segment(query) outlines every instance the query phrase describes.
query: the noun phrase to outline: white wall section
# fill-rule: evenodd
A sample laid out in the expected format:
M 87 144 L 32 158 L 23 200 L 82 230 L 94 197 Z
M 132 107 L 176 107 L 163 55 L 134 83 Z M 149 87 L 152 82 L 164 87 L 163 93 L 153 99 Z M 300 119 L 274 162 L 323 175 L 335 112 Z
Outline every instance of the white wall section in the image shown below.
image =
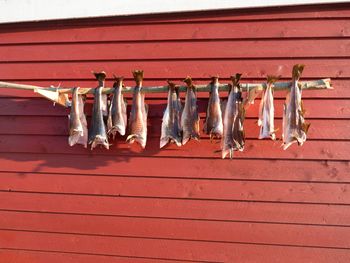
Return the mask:
M 0 23 L 28 21 L 47 20 L 73 18 L 80 18 L 138 14 L 190 11 L 241 8 L 255 7 L 274 6 L 323 3 L 348 2 L 350 1 L 322 0 L 268 0 L 264 1 L 258 0 L 245 0 L 243 1 L 231 0 L 141 0 L 74 0 L 0 0 Z

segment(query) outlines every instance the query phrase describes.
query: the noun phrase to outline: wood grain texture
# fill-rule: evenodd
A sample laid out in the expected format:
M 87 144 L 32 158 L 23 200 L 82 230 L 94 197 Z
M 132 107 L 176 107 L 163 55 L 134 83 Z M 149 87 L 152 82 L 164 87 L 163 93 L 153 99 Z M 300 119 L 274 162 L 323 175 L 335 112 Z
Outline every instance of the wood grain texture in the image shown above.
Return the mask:
M 189 260 L 225 262 L 242 261 L 253 262 L 263 258 L 270 262 L 277 262 L 283 259 L 284 262 L 309 261 L 328 262 L 335 257 L 341 262 L 345 262 L 349 259 L 350 255 L 349 251 L 342 249 L 279 246 L 269 245 L 225 243 L 198 241 L 166 240 L 149 239 L 121 237 L 90 236 L 67 234 L 24 232 L 16 231 L 0 230 L 0 245 L 6 243 L 8 248 L 16 248 L 21 247 L 29 249 L 44 249 L 71 252 L 79 251 L 100 254 L 123 254 L 124 256 L 139 255 L 157 258 L 165 258 L 181 260 Z
M 111 177 L 97 176 L 51 175 L 43 174 L 28 174 L 21 176 L 10 173 L 0 173 L 3 186 L 0 185 L 0 190 L 5 191 L 43 192 L 48 193 L 81 194 L 134 197 L 180 198 L 222 200 L 262 201 L 271 202 L 287 202 L 339 204 L 350 204 L 349 199 L 349 188 L 348 184 L 335 183 L 314 183 L 288 182 L 254 181 L 236 180 L 232 181 L 220 180 L 161 178 L 148 178 L 116 176 Z
M 110 263 L 151 263 L 155 262 L 158 263 L 167 263 L 180 262 L 177 260 L 166 260 L 151 258 L 138 258 L 134 257 L 109 255 L 99 255 L 87 253 L 70 253 L 59 251 L 32 250 L 20 249 L 0 249 L 0 258 L 6 262 L 13 263 L 44 263 L 48 262 L 57 263 L 65 262 L 70 263 L 80 262 L 93 263 L 99 262 Z M 192 260 L 187 262 L 193 262 Z
M 95 196 L 90 195 L 35 193 L 13 192 L 0 192 L 0 202 L 2 211 L 36 212 L 58 214 L 113 216 L 126 217 L 163 218 L 197 220 L 247 222 L 275 223 L 336 226 L 349 226 L 350 210 L 348 205 L 344 205 L 297 203 L 269 202 L 222 201 L 214 200 L 175 199 L 131 197 Z
M 46 214 L 40 213 L 0 212 L 0 223 L 3 229 L 10 229 L 47 232 L 81 234 L 108 236 L 152 238 L 158 238 L 184 240 L 196 240 L 222 242 L 253 243 L 264 244 L 307 246 L 319 247 L 342 248 L 350 248 L 350 227 L 328 226 L 313 226 L 278 224 L 248 223 L 238 222 L 226 222 L 187 220 L 161 219 L 139 218 L 112 217 L 108 216 Z M 300 235 L 304 230 L 308 235 Z M 97 220 L 100 224 L 95 224 Z M 283 235 L 283 233 L 288 233 L 288 235 Z
M 131 71 L 137 69 L 143 69 L 145 72 L 145 78 L 158 78 L 183 79 L 188 75 L 194 78 L 204 78 L 208 79 L 211 75 L 217 74 L 223 77 L 228 78 L 237 72 L 242 73 L 244 77 L 251 78 L 266 78 L 266 74 L 275 74 L 290 78 L 293 65 L 298 63 L 307 65 L 307 68 L 303 74 L 304 78 L 337 78 L 341 77 L 346 78 L 350 78 L 350 68 L 348 64 L 348 59 L 343 58 L 323 59 L 300 58 L 280 59 L 272 59 L 265 59 L 253 60 L 239 59 L 235 60 L 229 59 L 217 59 L 213 60 L 207 59 L 192 60 L 182 59 L 184 60 L 177 59 L 173 61 L 154 60 L 148 61 L 143 60 L 127 61 L 111 61 L 107 63 L 103 61 L 67 62 L 53 61 L 55 62 L 38 62 L 40 63 L 29 62 L 17 63 L 13 62 L 0 64 L 0 79 L 43 79 L 47 80 L 54 79 L 67 79 L 71 78 L 80 79 L 91 79 L 91 71 L 99 71 L 103 70 L 110 74 L 118 69 L 118 74 L 124 76 L 131 77 Z M 145 81 L 144 86 L 148 85 Z
M 249 58 L 299 58 L 310 57 L 314 58 L 331 57 L 348 57 L 350 52 L 350 39 L 340 39 L 312 40 L 285 40 L 281 41 L 271 40 L 264 41 L 250 40 L 242 40 L 234 41 L 230 40 L 218 41 L 209 40 L 198 42 L 191 42 L 185 41 L 161 43 L 163 42 L 139 43 L 91 43 L 76 45 L 78 44 L 52 44 L 9 46 L 0 46 L 0 56 L 3 62 L 8 62 L 35 61 L 39 62 L 48 61 L 74 61 L 105 60 L 109 61 L 138 60 L 177 59 L 236 59 L 240 58 L 244 59 Z M 265 49 L 264 46 L 269 46 L 269 49 Z
M 290 81 L 293 63 L 302 63 L 306 65 L 302 81 L 331 77 L 334 90 L 304 91 L 303 96 L 307 119 L 311 124 L 308 139 L 302 147 L 293 146 L 285 152 L 280 148 L 281 141 L 257 140 L 259 129 L 256 124 L 260 98 L 248 109 L 245 124 L 247 141 L 245 151 L 236 154 L 234 160 L 220 160 L 220 143 L 211 143 L 205 134 L 199 143 L 191 142 L 181 148 L 171 145 L 159 151 L 159 140 L 162 115 L 166 105 L 166 93 L 147 94 L 145 102 L 149 105 L 148 144 L 143 152 L 135 145 L 126 145 L 124 137 L 118 136 L 109 151 L 100 149 L 91 151 L 78 146 L 69 148 L 67 142 L 69 110 L 52 104 L 32 92 L 0 89 L 0 261 L 14 263 L 69 262 L 272 262 L 350 262 L 350 198 L 349 194 L 350 172 L 350 40 L 350 4 L 334 4 L 271 8 L 142 16 L 99 18 L 0 25 L 0 80 L 46 87 L 50 85 L 96 87 L 91 71 L 106 70 L 108 75 L 106 85 L 112 86 L 112 73 L 125 76 L 125 85 L 134 86 L 131 71 L 138 68 L 145 70 L 144 86 L 165 85 L 167 78 L 179 83 L 189 74 L 197 84 L 207 84 L 211 75 L 219 74 L 221 83 L 229 83 L 231 74 L 243 72 L 242 82 L 264 82 L 268 74 L 281 75 L 283 81 Z M 282 108 L 287 92 L 275 92 L 277 138 L 281 137 Z M 202 128 L 208 99 L 208 93 L 197 93 Z M 85 109 L 89 122 L 93 98 L 89 95 Z M 130 111 L 131 93 L 127 97 Z M 220 93 L 224 101 L 228 93 Z
M 192 140 L 186 145 L 179 147 L 174 144 L 170 144 L 162 149 L 159 148 L 159 138 L 148 138 L 146 147 L 143 151 L 137 143 L 131 145 L 122 140 L 111 141 L 110 151 L 99 147 L 92 151 L 79 145 L 70 147 L 67 142 L 67 136 L 24 135 L 3 135 L 1 139 L 0 149 L 0 153 L 26 153 L 39 154 L 41 153 L 69 155 L 87 155 L 91 157 L 98 155 L 130 158 L 138 156 L 149 157 L 170 157 L 179 156 L 189 158 L 209 158 L 220 159 L 220 143 L 211 143 L 209 140 L 203 139 L 199 141 Z M 349 161 L 349 153 L 350 141 L 309 141 L 305 142 L 304 147 L 300 147 L 295 144 L 287 150 L 283 150 L 281 146 L 281 141 L 261 140 L 246 140 L 245 150 L 234 154 L 236 158 L 279 159 L 297 159 L 320 160 L 336 160 Z

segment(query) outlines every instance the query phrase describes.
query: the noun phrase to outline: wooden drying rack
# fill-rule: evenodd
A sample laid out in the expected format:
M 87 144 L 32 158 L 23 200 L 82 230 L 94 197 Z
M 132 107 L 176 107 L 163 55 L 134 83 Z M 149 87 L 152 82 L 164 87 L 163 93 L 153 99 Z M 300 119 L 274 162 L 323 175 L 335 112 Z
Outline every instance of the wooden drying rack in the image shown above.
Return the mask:
M 5 82 L 0 82 L 0 88 L 8 88 L 26 90 L 31 90 L 52 101 L 63 106 L 68 107 L 70 106 L 70 102 L 68 96 L 69 93 L 72 93 L 73 88 L 57 87 L 52 86 L 47 88 L 38 86 L 20 84 Z M 304 90 L 309 90 L 332 89 L 331 84 L 331 80 L 328 78 L 318 80 L 299 82 L 300 87 Z M 258 92 L 262 90 L 266 87 L 266 83 L 241 83 L 241 87 L 242 91 L 254 91 Z M 155 86 L 153 87 L 143 87 L 142 89 L 144 93 L 163 93 L 168 91 L 168 86 Z M 274 85 L 274 90 L 277 91 L 283 90 L 287 90 L 291 87 L 291 82 L 276 82 Z M 210 85 L 195 85 L 197 92 L 210 92 Z M 80 88 L 79 93 L 84 94 L 94 93 L 94 88 Z M 219 84 L 219 91 L 229 91 L 229 84 Z M 102 92 L 105 94 L 108 94 L 112 92 L 113 88 L 105 87 Z M 131 93 L 134 88 L 132 87 L 126 87 L 123 89 L 123 93 Z M 179 91 L 186 91 L 186 86 L 179 86 Z

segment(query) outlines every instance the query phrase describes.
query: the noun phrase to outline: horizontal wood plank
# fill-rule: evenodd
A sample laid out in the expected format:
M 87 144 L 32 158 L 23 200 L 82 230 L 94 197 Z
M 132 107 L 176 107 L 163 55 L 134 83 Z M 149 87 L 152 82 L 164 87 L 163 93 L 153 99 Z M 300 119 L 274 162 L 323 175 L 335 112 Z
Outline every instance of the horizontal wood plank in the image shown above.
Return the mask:
M 245 243 L 291 245 L 292 246 L 308 246 L 340 248 L 350 248 L 350 227 L 328 226 L 314 226 L 252 223 L 185 220 L 161 219 L 133 218 L 103 216 L 79 215 L 69 215 L 34 213 L 8 212 L 0 211 L 0 223 L 2 229 L 8 229 L 32 231 L 55 232 L 64 233 L 109 236 L 174 239 Z M 308 233 L 305 235 L 300 235 L 300 233 Z M 289 233 L 285 236 L 283 233 Z
M 46 262 L 55 263 L 74 263 L 78 262 L 91 263 L 101 262 L 108 263 L 154 263 L 152 262 L 161 263 L 166 263 L 179 262 L 176 260 L 168 260 L 140 258 L 130 257 L 113 256 L 105 255 L 97 255 L 86 253 L 71 253 L 56 251 L 30 250 L 22 249 L 0 249 L 0 258 L 6 262 L 13 263 L 48 263 Z
M 155 157 L 150 158 L 137 155 L 131 158 L 126 156 L 110 155 L 96 155 L 92 156 L 76 155 L 69 155 L 68 159 L 65 154 L 39 154 L 11 153 L 1 153 L 1 171 L 15 172 L 20 175 L 33 172 L 50 173 L 59 173 L 99 175 L 125 175 L 136 176 L 145 174 L 144 166 L 147 165 L 147 174 L 158 177 L 209 178 L 260 180 L 303 181 L 344 182 L 350 182 L 349 176 L 350 170 L 349 161 L 335 161 L 327 160 L 321 161 L 317 160 L 311 161 L 292 159 L 281 160 L 279 159 L 274 161 L 261 159 L 235 159 L 231 160 L 209 159 L 190 159 L 179 157 L 176 159 L 163 157 L 159 158 Z M 159 169 L 160 162 L 167 169 Z
M 0 179 L 2 183 L 0 186 L 0 190 L 5 191 L 19 191 L 53 193 L 82 194 L 141 197 L 178 198 L 225 200 L 260 201 L 279 202 L 299 202 L 335 204 L 350 204 L 349 184 L 332 183 L 288 182 L 273 182 L 269 181 L 263 182 L 249 181 L 203 180 L 168 178 L 118 177 L 90 176 L 59 175 L 47 174 L 26 174 L 21 176 L 11 173 L 0 173 Z M 146 176 L 152 176 L 147 173 Z
M 253 262 L 263 258 L 270 262 L 279 262 L 282 258 L 284 262 L 299 262 L 303 260 L 309 261 L 328 262 L 335 258 L 340 262 L 346 262 L 350 257 L 350 251 L 342 249 L 289 247 L 266 245 L 240 244 L 209 242 L 204 242 L 172 240 L 143 239 L 139 238 L 104 237 L 79 235 L 23 232 L 2 230 L 0 233 L 0 243 L 2 247 L 15 248 L 57 250 L 69 252 L 84 252 L 100 254 L 114 254 L 128 256 L 139 256 L 165 258 L 183 260 L 214 261 L 224 262 L 241 261 L 249 261 Z
M 283 223 L 316 225 L 328 225 L 349 226 L 350 214 L 350 210 L 348 205 L 286 203 L 278 202 L 254 202 L 230 201 L 178 199 L 115 197 L 102 196 L 50 194 L 7 192 L 0 192 L 0 209 L 7 211 L 16 211 L 29 212 L 33 211 L 45 213 L 83 214 L 98 215 L 156 218 L 188 219 L 220 221 L 255 222 Z
M 192 141 L 183 146 L 179 147 L 173 144 L 169 144 L 165 148 L 159 149 L 159 138 L 148 138 L 146 147 L 143 151 L 138 144 L 131 145 L 122 140 L 111 141 L 112 144 L 109 150 L 99 147 L 92 151 L 79 145 L 71 147 L 68 144 L 68 139 L 66 136 L 22 135 L 3 135 L 0 140 L 0 152 L 5 153 L 27 153 L 38 154 L 42 153 L 59 154 L 85 154 L 86 158 L 98 155 L 111 156 L 123 156 L 122 158 L 130 159 L 136 156 L 155 157 L 176 157 L 201 158 L 210 158 L 221 159 L 220 147 L 220 143 L 212 143 L 208 140 L 204 139 L 200 141 Z M 306 141 L 302 148 L 294 144 L 287 150 L 283 150 L 281 146 L 281 141 L 261 140 L 247 140 L 244 151 L 235 153 L 233 158 L 284 159 L 298 159 L 321 160 L 342 160 L 346 161 L 350 160 L 349 151 L 350 141 Z
M 347 59 L 334 58 L 332 59 L 307 59 L 303 58 L 295 59 L 290 59 L 271 59 L 249 60 L 240 59 L 234 60 L 230 59 L 202 60 L 166 60 L 144 61 L 140 60 L 130 61 L 113 61 L 106 63 L 106 61 L 67 62 L 11 63 L 0 64 L 0 79 L 14 79 L 18 80 L 33 79 L 41 79 L 45 80 L 56 79 L 91 79 L 91 71 L 99 71 L 104 70 L 109 74 L 118 71 L 118 74 L 127 77 L 131 77 L 131 71 L 137 69 L 143 69 L 145 73 L 145 78 L 155 78 L 182 79 L 189 75 L 194 78 L 208 78 L 213 75 L 217 74 L 222 77 L 228 77 L 238 72 L 243 74 L 243 78 L 265 78 L 267 74 L 271 74 L 280 75 L 285 78 L 290 78 L 293 64 L 305 64 L 307 68 L 303 74 L 303 78 L 327 78 L 350 77 L 350 69 Z M 143 85 L 147 86 L 146 80 Z
M 189 18 L 184 24 L 161 22 L 157 24 L 153 24 L 151 31 L 149 25 L 141 24 L 128 25 L 118 24 L 102 26 L 77 27 L 61 28 L 63 27 L 40 28 L 36 30 L 6 31 L 0 32 L 1 37 L 0 44 L 47 43 L 68 42 L 89 42 L 93 41 L 98 42 L 113 41 L 117 42 L 122 41 L 140 41 L 173 40 L 220 39 L 263 38 L 291 38 L 295 37 L 300 38 L 325 37 L 343 37 L 350 36 L 349 28 L 350 24 L 348 19 L 343 19 L 331 20 L 327 19 L 303 20 L 262 21 L 258 23 L 255 21 L 229 21 L 234 16 L 226 17 L 215 16 L 218 21 L 213 21 L 210 23 L 199 21 L 193 25 L 194 19 Z M 225 22 L 221 22 L 220 19 L 225 19 Z M 258 14 L 255 19 L 259 18 Z M 239 18 L 244 20 L 244 17 Z
M 142 43 L 104 43 L 82 44 L 53 44 L 5 46 L 0 46 L 0 62 L 6 62 L 35 61 L 41 62 L 46 61 L 82 61 L 80 62 L 95 60 L 136 60 L 159 59 L 213 59 L 262 58 L 297 58 L 314 57 L 318 58 L 323 57 L 345 57 L 349 56 L 350 50 L 350 39 L 328 39 L 326 40 L 286 40 L 280 41 L 274 40 L 262 41 L 250 40 L 252 41 L 243 40 L 235 41 L 229 40 L 221 41 L 181 42 L 172 42 L 164 43 L 160 42 Z

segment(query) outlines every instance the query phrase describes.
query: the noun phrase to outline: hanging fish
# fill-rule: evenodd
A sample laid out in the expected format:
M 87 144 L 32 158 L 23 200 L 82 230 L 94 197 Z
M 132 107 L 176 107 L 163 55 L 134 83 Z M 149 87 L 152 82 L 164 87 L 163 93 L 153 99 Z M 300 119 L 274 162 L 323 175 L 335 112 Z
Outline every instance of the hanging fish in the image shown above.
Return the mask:
M 276 82 L 277 81 L 279 77 L 271 76 L 267 76 L 267 86 L 266 90 L 262 92 L 262 97 L 259 108 L 259 115 L 258 126 L 260 126 L 260 130 L 259 139 L 267 138 L 271 138 L 273 140 L 277 139 L 276 138 L 274 124 L 274 105 L 273 88 L 274 82 Z
M 184 145 L 192 138 L 196 140 L 199 140 L 200 136 L 199 129 L 199 124 L 200 118 L 198 112 L 196 94 L 195 87 L 192 82 L 192 78 L 188 77 L 183 81 L 187 84 L 187 89 L 184 108 L 182 113 L 181 120 L 181 125 L 183 132 L 182 144 Z
M 107 101 L 107 96 L 101 93 L 104 87 L 104 82 L 106 77 L 106 73 L 102 71 L 102 72 L 98 73 L 94 73 L 95 76 L 99 83 L 99 87 L 95 88 L 94 99 L 94 103 L 92 113 L 92 117 L 91 124 L 89 132 L 89 144 L 91 144 L 91 150 L 95 148 L 98 145 L 103 145 L 107 149 L 109 149 L 109 145 L 106 130 L 106 128 L 103 117 L 106 110 Z
M 243 102 L 241 87 L 239 83 L 240 76 L 238 79 L 236 75 L 236 77 L 231 77 L 232 80 L 234 85 L 233 86 L 237 88 L 234 92 L 237 92 L 236 99 L 236 108 L 234 121 L 233 132 L 233 139 L 235 143 L 236 147 L 236 150 L 243 151 L 245 143 L 245 135 L 243 123 L 244 123 L 245 115 L 245 111 L 244 107 Z
M 129 143 L 134 143 L 134 141 L 138 142 L 142 148 L 145 148 L 147 140 L 147 122 L 148 108 L 147 104 L 144 103 L 145 95 L 142 91 L 143 70 L 136 70 L 132 72 L 137 85 L 134 89 L 132 107 L 130 114 L 129 122 L 130 132 L 126 140 Z
M 244 116 L 245 114 L 242 101 L 242 95 L 241 88 L 239 82 L 242 74 L 237 74 L 231 77 L 233 83 L 225 106 L 223 121 L 223 135 L 221 143 L 222 155 L 223 160 L 229 153 L 231 159 L 233 155 L 233 151 L 243 151 L 245 142 L 245 135 L 243 126 Z
M 294 65 L 292 75 L 292 83 L 290 91 L 287 95 L 286 100 L 284 105 L 283 120 L 283 131 L 282 135 L 283 141 L 283 149 L 285 150 L 292 144 L 297 142 L 300 147 L 306 140 L 307 134 L 310 124 L 305 122 L 304 115 L 304 110 L 301 98 L 302 93 L 301 88 L 297 85 L 304 68 L 304 65 L 298 64 Z
M 244 101 L 244 105 L 245 109 L 247 109 L 251 106 L 250 105 L 254 104 L 256 98 L 258 97 L 262 90 L 261 88 L 257 86 L 252 88 L 249 88 L 249 86 L 247 83 L 247 96 Z
M 69 117 L 69 134 L 68 143 L 71 147 L 72 146 L 76 144 L 80 144 L 84 145 L 85 149 L 87 146 L 87 142 L 88 134 L 86 117 L 84 113 L 84 102 L 83 95 L 79 94 L 79 87 L 77 87 L 73 89 L 72 94 L 72 100 L 71 109 Z
M 223 127 L 222 114 L 220 102 L 219 91 L 219 86 L 218 77 L 212 77 L 212 81 L 210 85 L 210 93 L 207 110 L 206 119 L 204 125 L 204 129 L 203 129 L 205 133 L 210 135 L 211 142 L 213 138 L 221 138 L 223 133 Z
M 123 84 L 123 77 L 118 78 L 114 76 L 116 81 L 115 81 L 113 85 L 114 89 L 113 90 L 113 94 L 111 99 L 111 103 L 109 107 L 109 112 L 107 121 L 108 133 L 108 134 L 112 134 L 113 138 L 114 139 L 117 132 L 124 137 L 127 123 L 127 114 L 126 112 L 127 108 L 127 104 L 126 99 L 125 101 L 122 94 Z
M 162 123 L 160 143 L 160 149 L 170 142 L 169 141 L 174 143 L 178 146 L 182 146 L 182 137 L 181 122 L 180 120 L 182 108 L 178 87 L 176 87 L 174 83 L 168 81 L 169 87 L 167 105 L 166 110 L 164 111 Z

